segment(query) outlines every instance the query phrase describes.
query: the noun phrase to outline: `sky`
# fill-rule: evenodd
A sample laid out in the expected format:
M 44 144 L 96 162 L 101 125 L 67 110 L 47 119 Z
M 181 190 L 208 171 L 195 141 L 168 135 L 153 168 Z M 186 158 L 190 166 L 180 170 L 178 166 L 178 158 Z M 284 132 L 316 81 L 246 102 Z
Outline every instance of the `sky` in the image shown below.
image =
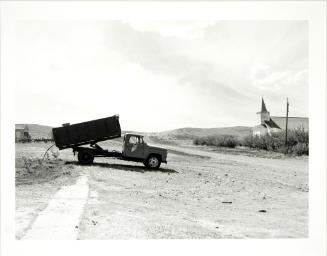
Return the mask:
M 168 21 L 133 21 L 129 20 L 87 21 L 66 20 L 62 21 L 30 21 L 17 22 L 12 40 L 14 50 L 16 79 L 15 96 L 16 123 L 33 123 L 60 127 L 64 123 L 76 123 L 119 114 L 122 129 L 128 130 L 154 132 L 186 127 L 210 127 L 253 126 L 257 124 L 256 112 L 260 110 L 262 96 L 271 115 L 284 116 L 286 111 L 286 97 L 290 98 L 290 116 L 308 116 L 308 24 L 304 21 Z

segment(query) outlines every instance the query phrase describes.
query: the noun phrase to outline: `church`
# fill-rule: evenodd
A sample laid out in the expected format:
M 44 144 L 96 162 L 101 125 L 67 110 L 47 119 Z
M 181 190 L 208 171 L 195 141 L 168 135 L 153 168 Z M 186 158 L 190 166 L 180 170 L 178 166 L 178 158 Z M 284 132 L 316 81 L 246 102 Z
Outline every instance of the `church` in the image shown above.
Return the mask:
M 263 97 L 262 99 L 261 108 L 261 112 L 257 112 L 259 119 L 259 124 L 253 127 L 253 135 L 261 136 L 262 135 L 268 134 L 270 135 L 275 132 L 279 132 L 286 129 L 286 117 L 276 116 L 271 116 L 269 110 L 268 112 Z M 305 117 L 288 117 L 288 130 L 296 129 L 298 128 L 302 128 L 306 131 L 310 130 L 309 129 L 309 118 Z

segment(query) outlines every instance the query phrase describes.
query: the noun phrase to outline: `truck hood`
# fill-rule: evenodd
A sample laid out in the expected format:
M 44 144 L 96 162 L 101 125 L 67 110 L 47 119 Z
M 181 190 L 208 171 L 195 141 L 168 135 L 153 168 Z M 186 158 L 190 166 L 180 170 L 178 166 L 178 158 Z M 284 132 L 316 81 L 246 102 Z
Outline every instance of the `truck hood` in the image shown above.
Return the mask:
M 150 148 L 156 150 L 163 151 L 167 151 L 167 149 L 159 147 L 148 145 L 146 145 Z

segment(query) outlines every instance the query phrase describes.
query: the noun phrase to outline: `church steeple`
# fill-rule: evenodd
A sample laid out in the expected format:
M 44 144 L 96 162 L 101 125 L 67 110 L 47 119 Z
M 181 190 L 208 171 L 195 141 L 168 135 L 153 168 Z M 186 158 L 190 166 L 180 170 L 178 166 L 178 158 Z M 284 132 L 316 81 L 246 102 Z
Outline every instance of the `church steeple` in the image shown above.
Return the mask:
M 262 97 L 261 110 L 261 111 L 256 113 L 259 115 L 259 123 L 261 124 L 265 124 L 265 121 L 269 121 L 270 119 L 270 112 L 268 111 L 267 110 L 265 103 L 263 98 Z
M 261 112 L 268 112 L 266 108 L 266 107 L 263 97 L 262 99 Z

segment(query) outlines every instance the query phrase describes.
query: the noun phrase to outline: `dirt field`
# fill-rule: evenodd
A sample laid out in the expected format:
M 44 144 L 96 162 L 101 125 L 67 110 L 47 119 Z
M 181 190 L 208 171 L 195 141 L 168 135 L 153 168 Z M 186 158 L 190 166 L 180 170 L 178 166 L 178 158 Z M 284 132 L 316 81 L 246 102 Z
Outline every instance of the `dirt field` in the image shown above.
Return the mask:
M 158 171 L 148 171 L 142 164 L 107 158 L 97 158 L 92 166 L 80 166 L 70 150 L 61 151 L 59 156 L 55 157 L 56 153 L 50 153 L 48 159 L 40 165 L 37 160 L 50 144 L 35 144 L 16 144 L 16 238 L 20 239 L 33 228 L 33 224 L 40 214 L 47 206 L 58 190 L 75 183 L 79 176 L 87 177 L 89 191 L 85 206 L 80 214 L 79 225 L 70 228 L 76 229 L 78 239 L 165 239 L 226 238 L 301 238 L 308 237 L 308 157 L 287 158 L 280 155 L 254 152 L 243 150 L 216 150 L 206 147 L 197 147 L 190 145 L 179 146 L 175 145 L 165 146 L 169 149 L 168 164 L 163 164 Z M 33 158 L 30 172 L 24 172 L 26 165 L 22 157 Z M 113 149 L 120 149 L 120 143 L 111 141 L 108 145 Z M 44 169 L 47 175 L 39 171 Z

